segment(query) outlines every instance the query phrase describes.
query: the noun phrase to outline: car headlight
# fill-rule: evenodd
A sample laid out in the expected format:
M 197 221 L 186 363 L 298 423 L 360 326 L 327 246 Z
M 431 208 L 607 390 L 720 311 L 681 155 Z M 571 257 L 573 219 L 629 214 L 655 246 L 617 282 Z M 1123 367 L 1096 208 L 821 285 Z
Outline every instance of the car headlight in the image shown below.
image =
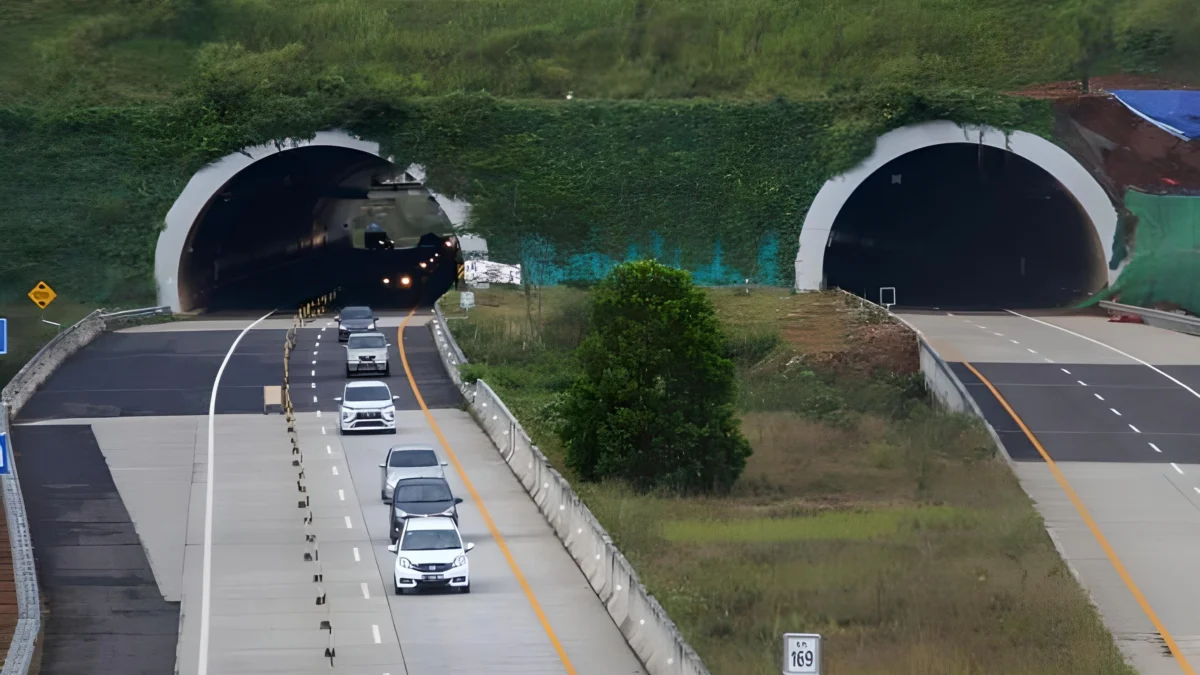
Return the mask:
M 395 413 L 395 407 L 390 407 L 383 410 L 382 415 L 384 419 L 390 421 L 394 419 Z
M 351 420 L 354 416 L 354 412 L 351 410 L 343 408 L 341 411 L 343 421 L 344 420 Z
M 412 564 L 408 559 L 404 558 L 399 558 L 398 563 L 401 568 L 408 569 L 412 569 Z
M 461 567 L 466 565 L 467 559 L 465 555 L 460 555 L 455 559 L 453 563 L 453 567 Z

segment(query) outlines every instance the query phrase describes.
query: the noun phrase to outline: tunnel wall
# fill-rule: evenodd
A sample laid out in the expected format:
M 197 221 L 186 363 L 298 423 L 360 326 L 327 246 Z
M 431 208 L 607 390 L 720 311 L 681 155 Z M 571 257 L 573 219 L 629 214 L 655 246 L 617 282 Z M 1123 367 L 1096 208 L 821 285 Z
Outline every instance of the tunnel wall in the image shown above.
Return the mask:
M 1055 178 L 1077 202 L 1092 226 L 1094 254 L 1110 261 L 1117 222 L 1117 213 L 1103 188 L 1073 156 L 1053 143 L 1035 135 L 1019 131 L 1009 134 L 992 127 L 962 126 L 950 121 L 934 121 L 897 129 L 878 137 L 874 152 L 854 169 L 827 181 L 818 193 L 804 220 L 795 265 L 795 289 L 800 290 L 822 290 L 825 286 L 824 260 L 838 214 L 859 186 L 869 177 L 889 162 L 907 153 L 927 147 L 951 143 L 981 144 L 1009 151 L 1034 163 Z M 1106 278 L 1092 279 L 1093 290 L 1098 290 L 1116 279 L 1116 272 L 1110 269 Z

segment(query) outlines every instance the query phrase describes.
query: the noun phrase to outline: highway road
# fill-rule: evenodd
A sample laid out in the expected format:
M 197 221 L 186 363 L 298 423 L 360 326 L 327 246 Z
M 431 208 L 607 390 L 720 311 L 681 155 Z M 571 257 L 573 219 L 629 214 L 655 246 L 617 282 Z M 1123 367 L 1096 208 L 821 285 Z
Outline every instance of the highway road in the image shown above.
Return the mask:
M 965 383 L 1014 460 L 1019 480 L 1032 497 L 1068 562 L 1094 599 L 1120 646 L 1143 675 L 1195 675 L 1200 658 L 1200 512 L 1200 339 L 1139 324 L 1110 323 L 1104 317 L 1054 314 L 901 312 L 899 316 L 917 328 Z
M 232 317 L 144 326 L 103 335 L 67 362 L 29 403 L 14 428 L 14 444 L 32 520 L 34 546 L 50 609 L 43 673 L 165 673 L 177 666 L 179 674 L 330 673 L 397 675 L 500 673 L 625 675 L 645 672 L 585 579 L 494 447 L 465 411 L 441 364 L 422 314 L 401 329 L 402 316 L 386 316 L 380 327 L 403 342 L 411 380 L 396 349 L 389 385 L 400 398 L 397 435 L 340 436 L 335 403 L 345 381 L 342 350 L 332 326 L 322 319 L 299 331 L 291 366 L 298 436 L 305 459 L 302 494 L 283 416 L 263 414 L 263 387 L 281 383 L 286 318 Z M 379 464 L 390 444 L 427 441 L 449 462 L 448 479 L 459 497 L 463 537 L 472 543 L 472 593 L 394 596 L 391 592 L 392 554 L 387 553 L 387 509 L 379 499 Z M 204 526 L 210 456 L 214 499 L 209 534 Z M 332 672 L 324 648 L 336 648 Z

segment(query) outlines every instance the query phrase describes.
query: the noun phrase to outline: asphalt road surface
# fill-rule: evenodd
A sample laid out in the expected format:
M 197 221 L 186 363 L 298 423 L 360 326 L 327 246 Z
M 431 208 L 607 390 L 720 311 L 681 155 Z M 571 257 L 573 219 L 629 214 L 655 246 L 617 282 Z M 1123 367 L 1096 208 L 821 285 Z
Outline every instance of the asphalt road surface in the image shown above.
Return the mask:
M 1003 440 L 1022 483 L 1035 501 L 1057 543 L 1095 601 L 1119 644 L 1143 674 L 1193 673 L 1200 660 L 1200 576 L 1200 473 L 1200 339 L 1139 324 L 1108 323 L 1103 317 L 1020 315 L 1012 313 L 907 312 L 899 315 L 919 330 L 959 376 Z M 1078 499 L 1092 520 L 1089 524 L 1071 499 Z
M 406 355 L 429 414 L 420 408 L 396 351 L 388 384 L 398 396 L 398 434 L 341 437 L 336 426 L 337 401 L 345 381 L 342 349 L 331 326 L 319 319 L 300 331 L 290 370 L 304 474 L 298 475 L 283 416 L 263 413 L 263 389 L 282 382 L 284 335 L 291 321 L 273 316 L 246 330 L 258 317 L 197 320 L 138 327 L 102 336 L 67 362 L 29 403 L 14 428 L 14 447 L 30 510 L 39 569 L 50 605 L 43 673 L 201 673 L 201 635 L 207 626 L 204 673 L 339 673 L 359 674 L 524 673 L 634 674 L 643 670 L 585 579 L 490 442 L 460 405 L 461 398 L 439 361 L 423 315 L 402 332 Z M 394 596 L 391 591 L 392 554 L 387 553 L 387 508 L 379 501 L 379 463 L 390 444 L 426 441 L 459 460 L 446 471 L 453 490 L 466 501 L 459 507 L 464 538 L 477 544 L 471 554 L 472 594 Z M 391 315 L 379 322 L 394 344 L 399 341 L 401 316 Z M 210 467 L 214 500 L 207 532 L 205 511 Z M 221 374 L 211 421 L 208 414 L 218 370 Z M 480 499 L 463 489 L 468 478 Z M 495 526 L 482 522 L 485 507 Z

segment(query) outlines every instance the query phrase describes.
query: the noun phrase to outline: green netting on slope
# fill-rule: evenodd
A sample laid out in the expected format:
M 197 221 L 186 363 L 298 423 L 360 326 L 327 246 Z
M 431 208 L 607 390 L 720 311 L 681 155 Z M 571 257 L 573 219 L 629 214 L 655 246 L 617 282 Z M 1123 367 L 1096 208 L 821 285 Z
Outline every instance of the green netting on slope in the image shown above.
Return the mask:
M 1156 195 L 1130 190 L 1125 194 L 1125 206 L 1137 219 L 1132 258 L 1112 287 L 1089 301 L 1085 305 L 1114 297 L 1127 304 L 1149 307 L 1162 303 L 1178 305 L 1190 312 L 1200 314 L 1200 196 Z

